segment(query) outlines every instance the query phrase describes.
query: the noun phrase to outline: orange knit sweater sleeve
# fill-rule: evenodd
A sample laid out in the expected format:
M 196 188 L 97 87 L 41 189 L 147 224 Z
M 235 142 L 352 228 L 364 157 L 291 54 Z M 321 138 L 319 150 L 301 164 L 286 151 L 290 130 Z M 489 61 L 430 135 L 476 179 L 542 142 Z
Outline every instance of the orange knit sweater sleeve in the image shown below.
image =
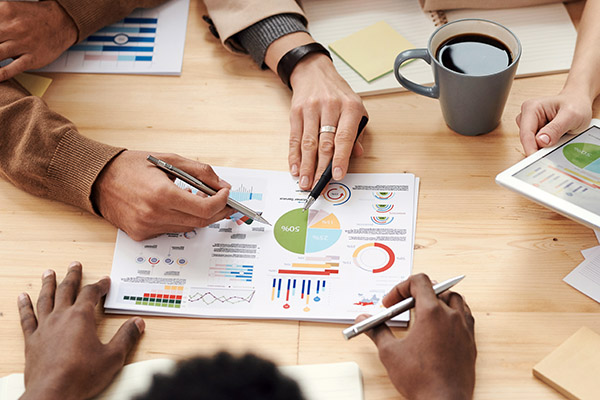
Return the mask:
M 90 198 L 94 181 L 107 163 L 124 149 L 103 144 L 89 139 L 79 133 L 70 121 L 49 109 L 42 99 L 29 95 L 22 87 L 11 81 L 0 83 L 0 162 L 0 176 L 22 189 L 35 195 L 71 204 L 94 213 L 93 205 Z

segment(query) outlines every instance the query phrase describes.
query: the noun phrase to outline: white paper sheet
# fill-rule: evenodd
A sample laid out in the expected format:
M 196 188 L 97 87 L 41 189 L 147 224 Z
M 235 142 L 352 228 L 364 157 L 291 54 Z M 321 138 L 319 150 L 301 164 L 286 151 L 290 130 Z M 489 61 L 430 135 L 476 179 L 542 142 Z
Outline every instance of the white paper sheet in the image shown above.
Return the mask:
M 300 211 L 308 192 L 300 191 L 295 180 L 286 172 L 224 168 L 215 168 L 218 174 L 233 185 L 231 197 L 258 211 L 271 223 L 272 227 L 255 222 L 249 225 L 240 221 L 226 220 L 186 234 L 170 234 L 142 242 L 135 242 L 122 232 L 118 234 L 111 275 L 112 285 L 105 303 L 107 312 L 167 314 L 202 317 L 243 318 L 267 318 L 351 322 L 360 313 L 374 313 L 380 309 L 382 296 L 395 285 L 410 275 L 412 267 L 417 190 L 417 181 L 413 174 L 350 174 L 341 182 L 332 182 L 307 214 Z M 408 312 L 396 318 L 397 322 L 408 322 Z
M 582 293 L 600 303 L 600 252 L 594 250 L 593 254 L 588 257 L 563 279 L 567 283 Z

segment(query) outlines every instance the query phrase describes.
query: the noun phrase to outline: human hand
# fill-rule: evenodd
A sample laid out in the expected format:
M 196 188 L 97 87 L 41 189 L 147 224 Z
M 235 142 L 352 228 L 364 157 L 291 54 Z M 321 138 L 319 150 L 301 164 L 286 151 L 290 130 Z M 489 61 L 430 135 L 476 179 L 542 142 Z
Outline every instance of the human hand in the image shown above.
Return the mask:
M 432 283 L 425 274 L 417 274 L 395 286 L 383 299 L 383 304 L 388 307 L 410 296 L 415 299 L 414 323 L 406 337 L 402 339 L 396 338 L 388 326 L 384 324 L 368 331 L 367 335 L 373 340 L 378 349 L 380 358 L 394 386 L 406 399 L 470 399 L 473 394 L 475 379 L 475 361 L 477 352 L 474 337 L 474 320 L 467 304 L 459 294 L 452 292 L 446 292 L 437 297 L 432 288 Z M 357 323 L 368 316 L 362 315 L 357 318 Z
M 310 190 L 314 181 L 320 177 L 333 157 L 333 179 L 340 180 L 347 174 L 350 155 L 360 156 L 364 152 L 361 143 L 362 136 L 355 142 L 358 126 L 362 117 L 368 114 L 359 96 L 353 92 L 344 79 L 339 75 L 330 59 L 322 54 L 312 54 L 301 60 L 293 70 L 290 80 L 293 91 L 290 119 L 289 165 L 292 176 L 300 176 L 299 185 L 302 190 Z M 333 126 L 337 128 L 336 133 L 319 132 L 322 126 Z
M 66 400 L 90 398 L 101 392 L 107 386 L 122 367 L 127 356 L 139 339 L 145 327 L 144 321 L 138 317 L 131 318 L 123 324 L 108 344 L 101 343 L 96 332 L 95 308 L 100 299 L 109 291 L 110 279 L 106 277 L 94 284 L 87 285 L 78 293 L 82 276 L 82 265 L 74 261 L 70 266 L 66 276 L 57 289 L 55 272 L 50 270 L 46 271 L 42 278 L 42 287 L 37 303 L 37 317 L 29 296 L 24 293 L 19 296 L 18 306 L 25 343 L 25 382 L 26 392 L 20 399 Z
M 570 131 L 576 133 L 586 128 L 590 123 L 592 116 L 592 101 L 580 93 L 576 93 L 563 90 L 559 95 L 528 100 L 522 104 L 521 113 L 515 118 L 520 130 L 520 140 L 527 155 L 531 155 L 539 149 L 556 144 L 563 135 Z
M 25 2 L 11 2 L 1 1 L 0 6 L 0 53 L 0 61 L 10 58 L 15 60 L 0 70 L 0 81 L 7 80 L 24 71 L 31 69 L 40 68 L 47 65 L 56 59 L 67 49 L 76 42 L 78 33 L 75 23 L 60 5 L 55 1 Z
M 142 240 L 169 232 L 188 232 L 198 227 L 204 227 L 229 216 L 235 212 L 225 204 L 228 198 L 230 185 L 218 177 L 209 165 L 186 159 L 174 154 L 152 153 L 157 157 L 191 174 L 219 192 L 215 195 L 210 197 L 200 193 L 196 195 L 177 187 L 165 172 L 157 168 L 146 160 L 148 153 L 137 151 L 125 151 L 105 166 L 94 184 L 92 196 L 95 205 L 102 216 L 114 225 L 123 230 L 134 240 Z

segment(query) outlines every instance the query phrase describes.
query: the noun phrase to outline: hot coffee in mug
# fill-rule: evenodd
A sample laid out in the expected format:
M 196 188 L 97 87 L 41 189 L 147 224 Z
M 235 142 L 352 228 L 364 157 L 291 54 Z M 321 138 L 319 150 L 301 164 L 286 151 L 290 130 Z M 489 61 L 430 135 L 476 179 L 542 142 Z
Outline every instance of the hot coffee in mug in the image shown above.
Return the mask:
M 455 72 L 470 75 L 486 75 L 499 72 L 507 68 L 512 62 L 512 56 L 510 51 L 507 46 L 500 41 L 488 35 L 472 33 L 458 35 L 450 38 L 441 44 L 436 51 L 436 59 L 445 67 Z
M 491 131 L 498 126 L 508 96 L 521 54 L 521 46 L 519 40 L 510 30 L 495 22 L 481 19 L 463 19 L 446 24 L 437 29 L 430 38 L 426 49 L 415 49 L 407 50 L 399 54 L 395 61 L 394 72 L 399 83 L 407 89 L 419 94 L 438 99 L 447 125 L 456 132 L 471 136 L 483 134 Z M 414 83 L 402 75 L 399 68 L 405 61 L 416 58 L 421 58 L 432 66 L 434 78 L 434 86 L 425 86 Z

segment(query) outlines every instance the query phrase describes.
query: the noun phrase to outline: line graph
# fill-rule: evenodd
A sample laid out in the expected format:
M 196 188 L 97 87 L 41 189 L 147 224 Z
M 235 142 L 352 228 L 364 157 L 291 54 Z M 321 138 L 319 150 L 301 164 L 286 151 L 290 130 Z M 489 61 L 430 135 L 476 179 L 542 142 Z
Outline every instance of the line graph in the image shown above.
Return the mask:
M 203 288 L 196 288 L 191 290 L 187 300 L 189 304 L 195 304 L 209 306 L 214 304 L 219 305 L 231 305 L 243 303 L 250 304 L 254 298 L 255 290 L 227 289 Z

